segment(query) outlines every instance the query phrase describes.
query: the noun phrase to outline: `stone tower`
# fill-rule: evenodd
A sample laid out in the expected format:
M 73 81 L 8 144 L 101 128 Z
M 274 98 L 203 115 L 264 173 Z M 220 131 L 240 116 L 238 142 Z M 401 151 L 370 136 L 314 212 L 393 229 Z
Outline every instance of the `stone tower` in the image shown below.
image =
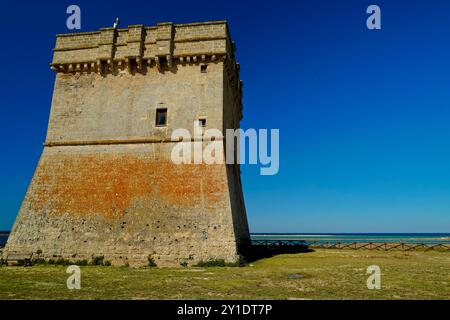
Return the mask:
M 194 121 L 207 128 L 216 128 L 224 132 L 228 128 L 238 128 L 242 115 L 242 86 L 227 23 L 223 21 L 186 24 L 160 23 L 155 26 L 131 25 L 124 29 L 105 28 L 98 31 L 57 35 L 51 68 L 56 74 L 49 124 L 43 152 L 4 251 L 23 253 L 41 251 L 45 258 L 89 259 L 100 255 L 116 264 L 147 264 L 149 257 L 159 265 L 193 264 L 201 260 L 220 259 L 232 262 L 249 246 L 249 233 L 238 164 L 176 164 L 171 161 L 171 152 L 176 141 L 171 138 L 173 130 L 183 128 L 193 131 Z

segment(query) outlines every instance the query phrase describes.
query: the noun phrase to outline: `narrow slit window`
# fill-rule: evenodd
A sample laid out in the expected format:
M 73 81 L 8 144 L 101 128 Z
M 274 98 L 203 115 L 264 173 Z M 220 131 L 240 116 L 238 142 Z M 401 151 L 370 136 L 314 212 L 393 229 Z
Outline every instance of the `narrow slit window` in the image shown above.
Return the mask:
M 166 126 L 167 124 L 167 108 L 160 108 L 156 110 L 156 126 Z

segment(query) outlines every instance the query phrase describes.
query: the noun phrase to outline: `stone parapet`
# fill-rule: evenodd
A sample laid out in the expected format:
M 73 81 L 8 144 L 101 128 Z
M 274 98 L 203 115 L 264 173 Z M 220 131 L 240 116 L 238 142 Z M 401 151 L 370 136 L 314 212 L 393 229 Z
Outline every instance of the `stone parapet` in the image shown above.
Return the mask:
M 131 25 L 124 29 L 104 28 L 94 32 L 88 32 L 64 34 L 57 35 L 56 45 L 54 49 L 54 54 L 51 66 L 55 72 L 102 72 L 113 71 L 115 66 L 126 67 L 133 71 L 140 71 L 147 67 L 155 66 L 162 70 L 169 68 L 176 61 L 183 63 L 197 63 L 222 59 L 230 59 L 229 64 L 235 66 L 233 47 L 228 30 L 227 24 L 225 21 L 185 24 L 159 23 L 155 26 L 147 27 L 140 25 Z

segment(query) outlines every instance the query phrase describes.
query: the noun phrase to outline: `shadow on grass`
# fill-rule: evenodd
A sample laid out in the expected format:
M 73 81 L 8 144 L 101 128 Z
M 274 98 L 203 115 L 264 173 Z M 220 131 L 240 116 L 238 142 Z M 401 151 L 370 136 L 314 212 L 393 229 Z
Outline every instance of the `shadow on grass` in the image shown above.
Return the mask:
M 245 259 L 248 263 L 282 254 L 290 254 L 305 253 L 314 252 L 314 250 L 310 248 L 306 245 L 297 245 L 299 246 L 289 245 L 284 246 L 282 245 L 273 246 L 257 245 L 253 245 L 245 252 Z

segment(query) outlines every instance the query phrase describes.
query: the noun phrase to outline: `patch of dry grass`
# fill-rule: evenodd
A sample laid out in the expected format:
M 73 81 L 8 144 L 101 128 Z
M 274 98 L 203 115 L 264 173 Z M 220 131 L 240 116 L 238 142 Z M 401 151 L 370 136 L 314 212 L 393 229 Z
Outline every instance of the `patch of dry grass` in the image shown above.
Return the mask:
M 247 266 L 238 268 L 222 267 L 169 269 L 171 268 L 144 268 L 138 269 L 118 267 L 102 267 L 90 266 L 82 267 L 81 290 L 68 290 L 66 286 L 66 267 L 58 266 L 4 267 L 0 268 L 0 299 L 450 299 L 450 252 L 399 252 L 338 250 L 322 249 L 311 253 L 287 254 L 259 260 Z M 382 271 L 381 290 L 368 290 L 366 286 L 367 275 L 366 268 L 370 265 L 379 265 Z

